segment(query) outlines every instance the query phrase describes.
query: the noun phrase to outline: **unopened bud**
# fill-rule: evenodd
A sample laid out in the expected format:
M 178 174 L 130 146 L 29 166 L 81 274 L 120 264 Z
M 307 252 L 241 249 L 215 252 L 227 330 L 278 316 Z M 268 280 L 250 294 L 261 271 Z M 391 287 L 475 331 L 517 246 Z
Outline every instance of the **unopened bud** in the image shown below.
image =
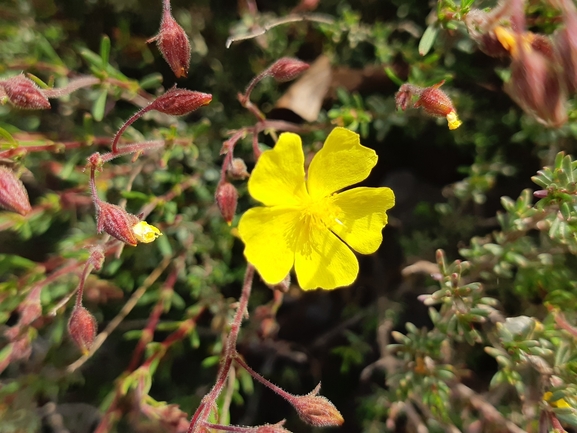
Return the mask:
M 539 190 L 533 192 L 534 197 L 540 199 L 546 198 L 548 195 L 548 191 L 546 190 Z
M 244 180 L 250 176 L 247 170 L 247 167 L 243 159 L 239 158 L 233 158 L 229 167 L 228 172 L 231 178 L 238 180 Z
M 21 74 L 0 82 L 0 87 L 2 87 L 9 101 L 15 106 L 22 109 L 38 110 L 39 109 L 50 109 L 50 103 L 45 95 L 43 95 L 37 85 L 31 80 Z
M 201 107 L 210 103 L 213 95 L 200 92 L 183 89 L 179 89 L 174 86 L 165 93 L 152 102 L 149 108 L 166 114 L 178 116 L 187 114 Z
M 85 308 L 81 306 L 75 306 L 71 314 L 68 324 L 68 330 L 69 334 L 75 343 L 82 352 L 83 354 L 87 354 L 94 341 L 97 330 L 97 322 L 93 315 Z
M 129 213 L 120 207 L 100 200 L 97 200 L 95 204 L 97 212 L 97 232 L 100 233 L 105 232 L 119 240 L 133 246 L 137 246 L 137 239 L 132 229 L 136 224 L 140 222 L 139 218 L 134 215 Z
M 290 402 L 294 407 L 302 420 L 312 426 L 319 427 L 339 426 L 343 424 L 344 420 L 342 416 L 335 406 L 326 398 L 318 395 L 320 388 L 320 384 L 310 393 L 303 396 L 295 396 Z
M 309 69 L 310 65 L 298 59 L 285 57 L 280 59 L 270 66 L 268 70 L 269 74 L 278 82 L 285 82 L 294 80 L 297 77 L 303 72 Z
M 413 107 L 422 107 L 428 114 L 440 117 L 446 117 L 448 123 L 449 129 L 453 130 L 458 128 L 462 123 L 459 119 L 451 100 L 446 93 L 439 89 L 444 84 L 444 80 L 432 86 L 424 89 L 420 92 L 419 98 Z
M 567 114 L 566 107 L 567 97 L 560 79 L 554 66 L 546 57 L 530 48 L 526 50 L 522 46 L 517 57 L 513 59 L 511 66 L 511 77 L 504 88 L 514 101 L 529 114 L 545 125 L 556 127 L 560 126 L 567 121 Z
M 418 95 L 423 88 L 407 83 L 400 86 L 398 93 L 395 94 L 395 98 L 396 108 L 405 111 L 409 105 L 413 96 Z
M 167 62 L 177 78 L 186 77 L 188 73 L 191 55 L 191 49 L 189 40 L 184 30 L 175 20 L 168 8 L 164 10 L 160 28 L 158 35 L 146 42 L 152 42 L 156 40 L 159 49 L 162 55 Z
M 8 210 L 24 215 L 28 214 L 31 210 L 31 206 L 29 201 L 28 194 L 23 184 L 9 168 L 0 165 L 0 206 Z
M 557 31 L 553 37 L 558 61 L 561 67 L 560 70 L 568 91 L 571 93 L 577 92 L 577 38 L 574 36 L 577 35 L 577 11 L 574 5 L 571 1 L 560 1 L 563 6 L 562 14 L 562 18 L 565 26 Z
M 231 183 L 224 181 L 219 184 L 216 191 L 215 198 L 219 209 L 221 214 L 229 226 L 231 224 L 235 214 L 238 200 L 238 193 L 235 187 Z

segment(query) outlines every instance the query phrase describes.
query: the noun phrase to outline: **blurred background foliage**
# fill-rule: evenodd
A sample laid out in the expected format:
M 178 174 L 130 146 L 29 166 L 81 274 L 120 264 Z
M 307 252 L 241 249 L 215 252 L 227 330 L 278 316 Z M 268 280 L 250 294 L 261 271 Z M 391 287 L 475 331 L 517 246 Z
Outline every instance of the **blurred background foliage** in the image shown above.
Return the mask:
M 165 139 L 165 149 L 110 162 L 96 178 L 100 196 L 135 213 L 150 206 L 150 221 L 165 233 L 154 244 L 108 249 L 104 268 L 87 279 L 85 303 L 104 331 L 132 298 L 137 304 L 84 364 L 71 368 L 80 355 L 65 332 L 71 305 L 54 309 L 76 286 L 90 246 L 99 242 L 84 164 L 94 151 L 105 152 L 115 131 L 138 109 L 177 81 L 154 45 L 145 42 L 157 33 L 162 6 L 159 0 L 4 0 L 0 5 L 0 79 L 25 71 L 59 88 L 78 75 L 95 75 L 102 83 L 53 100 L 51 111 L 26 111 L 0 105 L 0 162 L 20 172 L 34 209 L 27 217 L 0 211 L 0 362 L 5 368 L 0 379 L 0 432 L 93 432 L 114 398 L 117 410 L 109 431 L 130 432 L 179 431 L 178 422 L 190 415 L 213 384 L 223 340 L 245 267 L 240 241 L 222 219 L 213 200 L 222 161 L 219 151 L 230 130 L 254 126 L 255 120 L 236 100 L 252 78 L 281 56 L 294 56 L 311 63 L 321 85 L 310 87 L 262 81 L 251 98 L 269 119 L 295 123 L 311 153 L 318 148 L 334 124 L 359 131 L 364 144 L 377 150 L 379 163 L 365 184 L 390 186 L 398 197 L 378 253 L 360 258 L 361 274 L 352 288 L 304 293 L 293 285 L 283 297 L 257 281 L 250 304 L 251 316 L 240 334 L 239 351 L 257 371 L 293 394 L 307 393 L 321 380 L 324 393 L 345 416 L 342 432 L 548 431 L 555 428 L 577 429 L 576 369 L 577 279 L 577 162 L 572 160 L 577 134 L 575 103 L 569 101 L 568 122 L 558 128 L 547 128 L 517 106 L 503 90 L 503 80 L 510 76 L 508 59 L 487 57 L 470 36 L 463 18 L 472 10 L 496 6 L 490 2 L 440 0 L 437 4 L 411 0 L 328 0 L 304 2 L 173 0 L 173 14 L 192 40 L 190 75 L 177 86 L 213 94 L 213 103 L 181 119 L 153 113 L 136 122 L 123 136 L 126 141 Z M 286 403 L 239 371 L 223 416 L 235 424 L 255 425 L 287 419 L 287 430 L 309 431 Z M 394 94 L 403 81 L 428 87 L 442 80 L 464 124 L 451 132 L 444 121 L 415 110 L 396 112 Z M 31 290 L 41 287 L 42 316 L 25 329 L 29 354 L 11 362 L 15 348 L 7 336 L 21 317 Z M 559 11 L 546 0 L 536 0 L 524 5 L 531 31 L 551 36 L 560 26 Z M 129 362 L 155 305 L 163 309 L 144 356 L 159 355 L 150 369 L 130 371 Z M 230 35 L 244 36 L 290 14 L 294 7 L 313 16 L 274 26 L 259 36 L 225 45 Z M 322 107 L 311 114 L 298 111 L 303 90 Z M 239 143 L 235 152 L 252 168 L 250 136 Z M 240 192 L 239 214 L 251 206 L 244 181 L 234 181 Z M 190 322 L 184 337 L 167 347 L 161 346 L 167 335 Z M 270 135 L 260 134 L 261 149 L 275 144 Z M 21 151 L 28 146 L 50 145 L 46 151 Z

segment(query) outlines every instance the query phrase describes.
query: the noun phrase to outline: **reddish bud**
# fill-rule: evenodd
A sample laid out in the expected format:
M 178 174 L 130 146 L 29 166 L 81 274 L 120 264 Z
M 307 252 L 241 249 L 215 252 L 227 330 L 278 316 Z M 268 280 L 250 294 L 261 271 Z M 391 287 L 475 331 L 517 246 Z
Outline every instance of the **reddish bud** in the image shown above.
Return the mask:
M 0 83 L 0 87 L 3 87 L 4 91 L 10 102 L 15 106 L 22 109 L 38 110 L 39 109 L 50 109 L 50 104 L 46 96 L 42 94 L 37 85 L 31 80 L 21 74 L 1 82 Z
M 291 81 L 297 77 L 303 72 L 309 69 L 310 65 L 297 59 L 285 57 L 278 60 L 272 65 L 269 67 L 268 72 L 276 81 L 280 82 L 284 82 Z
M 148 41 L 149 42 L 156 41 L 160 52 L 175 74 L 177 78 L 186 77 L 188 73 L 191 55 L 191 47 L 187 36 L 184 30 L 175 20 L 171 14 L 170 9 L 165 9 L 163 13 L 160 29 L 158 35 Z
M 420 94 L 422 88 L 415 86 L 411 84 L 405 83 L 399 89 L 399 90 L 395 95 L 396 108 L 405 111 L 409 105 L 414 95 Z
M 573 93 L 577 92 L 577 10 L 571 1 L 561 1 L 563 8 L 562 15 L 564 27 L 557 31 L 554 36 L 554 43 L 558 60 L 561 67 L 560 70 L 566 86 L 569 92 Z
M 152 102 L 148 109 L 153 109 L 166 114 L 178 116 L 187 114 L 201 107 L 210 103 L 213 95 L 200 92 L 183 89 L 177 89 L 175 86 Z
M 216 202 L 221 214 L 227 223 L 230 226 L 234 217 L 236 210 L 238 199 L 238 193 L 235 187 L 231 183 L 224 181 L 225 182 L 220 182 L 217 188 L 215 196 Z
M 429 114 L 440 117 L 445 117 L 450 113 L 455 111 L 452 102 L 445 92 L 444 92 L 439 88 L 445 82 L 443 81 L 432 86 L 422 90 L 418 99 L 414 106 L 418 107 L 422 106 L 425 111 Z
M 233 158 L 229 167 L 228 172 L 231 178 L 239 180 L 244 180 L 250 176 L 247 170 L 247 167 L 244 161 L 240 158 Z
M 133 231 L 133 227 L 140 222 L 139 218 L 134 215 L 129 213 L 120 207 L 100 200 L 96 200 L 95 203 L 97 214 L 97 232 L 100 233 L 105 232 L 119 240 L 133 246 L 137 246 L 137 239 Z
M 13 171 L 4 166 L 0 166 L 0 206 L 8 210 L 24 215 L 28 214 L 31 210 L 31 206 L 29 201 L 28 194 L 22 182 L 16 176 Z
M 534 197 L 539 198 L 537 199 L 542 199 L 547 197 L 549 192 L 546 190 L 539 190 L 533 192 Z
M 335 406 L 326 398 L 318 395 L 320 388 L 320 384 L 310 393 L 303 396 L 295 396 L 290 402 L 296 410 L 301 419 L 308 424 L 317 427 L 341 426 L 345 421 L 342 416 Z
M 97 330 L 97 322 L 93 315 L 85 308 L 81 306 L 75 306 L 70 317 L 68 324 L 68 330 L 69 334 L 75 343 L 84 354 L 88 352 L 94 341 Z
M 567 121 L 566 103 L 567 97 L 562 83 L 553 64 L 544 56 L 530 47 L 519 44 L 519 49 L 511 64 L 511 77 L 504 88 L 514 101 L 529 114 L 545 125 L 556 127 L 560 126 Z

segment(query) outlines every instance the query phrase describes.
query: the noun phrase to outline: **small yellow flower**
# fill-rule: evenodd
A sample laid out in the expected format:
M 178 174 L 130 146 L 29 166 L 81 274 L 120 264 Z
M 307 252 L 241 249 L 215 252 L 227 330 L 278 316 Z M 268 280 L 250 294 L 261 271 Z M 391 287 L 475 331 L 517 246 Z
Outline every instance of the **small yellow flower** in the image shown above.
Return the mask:
M 552 392 L 545 392 L 542 399 L 549 403 L 552 407 L 561 408 L 571 408 L 570 404 L 564 399 L 560 399 L 555 401 L 550 401 L 551 398 L 553 394 Z
M 305 178 L 304 155 L 300 137 L 292 133 L 282 133 L 274 148 L 262 154 L 247 184 L 251 196 L 265 205 L 250 209 L 241 218 L 239 224 L 239 236 L 245 244 L 244 253 L 249 263 L 253 264 L 267 284 L 275 285 L 282 281 L 294 266 L 300 286 L 304 291 L 317 288 L 332 289 L 352 284 L 358 275 L 359 265 L 353 250 L 363 254 L 375 253 L 382 241 L 382 230 L 387 223 L 386 211 L 394 205 L 394 193 L 387 187 L 376 188 L 360 187 L 340 192 L 344 188 L 364 180 L 378 161 L 374 151 L 360 144 L 359 135 L 345 128 L 337 127 L 328 136 L 323 147 L 313 158 Z
M 158 237 L 162 235 L 162 234 L 158 228 L 154 226 L 149 224 L 145 221 L 140 221 L 131 228 L 137 240 L 142 243 L 150 243 L 154 241 Z

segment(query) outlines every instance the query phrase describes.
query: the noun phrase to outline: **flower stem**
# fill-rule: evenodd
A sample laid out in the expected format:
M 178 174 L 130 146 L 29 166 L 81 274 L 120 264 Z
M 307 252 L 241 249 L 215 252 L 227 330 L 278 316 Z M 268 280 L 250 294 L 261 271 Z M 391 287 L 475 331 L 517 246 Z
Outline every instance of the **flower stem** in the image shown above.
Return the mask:
M 119 140 L 121 136 L 128 127 L 137 120 L 143 115 L 151 109 L 152 104 L 151 104 L 144 107 L 138 111 L 126 121 L 118 131 L 115 136 L 112 143 L 112 154 L 118 153 L 117 146 Z
M 249 264 L 246 271 L 242 291 L 237 308 L 225 346 L 224 353 L 224 360 L 219 370 L 215 384 L 209 393 L 203 398 L 191 420 L 187 433 L 197 433 L 202 431 L 213 407 L 215 406 L 217 398 L 221 392 L 226 382 L 233 359 L 237 356 L 236 345 L 242 321 L 246 311 L 252 287 L 255 270 L 253 266 Z
M 235 361 L 251 375 L 255 379 L 259 382 L 267 387 L 292 404 L 295 399 L 295 396 L 283 390 L 283 389 L 272 383 L 255 371 L 250 367 L 246 363 L 240 356 L 236 356 Z

